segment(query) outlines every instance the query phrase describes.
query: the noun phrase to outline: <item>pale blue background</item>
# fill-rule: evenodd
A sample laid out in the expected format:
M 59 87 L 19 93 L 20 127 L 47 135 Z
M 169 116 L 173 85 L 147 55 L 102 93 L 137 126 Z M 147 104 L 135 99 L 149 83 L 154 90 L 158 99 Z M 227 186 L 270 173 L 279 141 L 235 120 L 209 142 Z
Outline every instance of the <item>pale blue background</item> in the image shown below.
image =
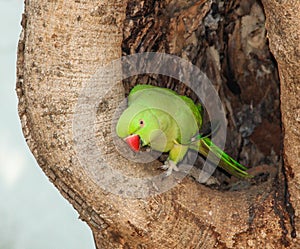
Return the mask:
M 0 249 L 95 249 L 94 245 L 92 235 L 88 227 L 85 223 L 78 219 L 78 215 L 70 204 L 64 199 L 49 181 L 41 170 L 37 165 L 26 144 L 22 135 L 20 123 L 17 113 L 17 99 L 15 91 L 15 74 L 16 54 L 17 44 L 21 28 L 20 23 L 23 6 L 23 0 L 0 0 L 0 118 L 1 116 L 0 125 Z

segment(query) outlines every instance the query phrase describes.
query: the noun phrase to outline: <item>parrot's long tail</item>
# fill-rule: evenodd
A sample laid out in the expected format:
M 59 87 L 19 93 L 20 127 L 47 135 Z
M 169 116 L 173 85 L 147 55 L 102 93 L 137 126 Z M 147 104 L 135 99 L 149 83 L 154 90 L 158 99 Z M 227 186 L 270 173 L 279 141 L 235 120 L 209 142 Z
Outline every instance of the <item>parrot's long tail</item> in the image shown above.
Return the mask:
M 203 137 L 193 142 L 192 141 L 190 148 L 191 148 L 200 152 L 199 153 L 206 157 L 208 160 L 215 164 L 219 166 L 232 175 L 239 178 L 252 178 L 253 176 L 246 172 L 247 168 L 232 158 L 217 146 L 207 137 Z

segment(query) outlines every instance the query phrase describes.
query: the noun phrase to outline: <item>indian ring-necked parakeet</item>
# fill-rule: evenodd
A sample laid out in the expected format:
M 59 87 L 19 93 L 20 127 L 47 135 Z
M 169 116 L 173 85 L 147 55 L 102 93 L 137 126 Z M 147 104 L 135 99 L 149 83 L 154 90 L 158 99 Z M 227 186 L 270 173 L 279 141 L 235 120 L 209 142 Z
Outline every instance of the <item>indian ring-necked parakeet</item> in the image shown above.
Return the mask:
M 178 170 L 177 165 L 184 157 L 189 149 L 195 150 L 206 157 L 211 150 L 209 160 L 216 164 L 232 175 L 241 178 L 250 178 L 252 176 L 246 172 L 247 168 L 233 159 L 218 147 L 206 136 L 201 137 L 198 133 L 202 123 L 202 106 L 193 102 L 190 98 L 180 95 L 169 89 L 147 85 L 136 85 L 130 92 L 128 99 L 128 106 L 119 118 L 116 128 L 117 135 L 126 141 L 129 146 L 136 152 L 143 146 L 149 146 L 154 150 L 162 152 L 170 152 L 167 160 L 162 168 L 168 170 L 167 175 L 171 174 L 173 170 Z

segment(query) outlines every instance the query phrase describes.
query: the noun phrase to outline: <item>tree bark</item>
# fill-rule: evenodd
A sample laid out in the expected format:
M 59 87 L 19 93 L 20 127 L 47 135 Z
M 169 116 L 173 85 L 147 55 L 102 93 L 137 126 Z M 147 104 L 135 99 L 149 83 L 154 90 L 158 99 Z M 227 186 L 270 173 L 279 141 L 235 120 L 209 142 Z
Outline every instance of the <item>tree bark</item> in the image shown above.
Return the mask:
M 81 219 L 91 227 L 97 248 L 299 248 L 298 236 L 299 220 L 299 157 L 299 58 L 299 0 L 287 1 L 263 0 L 270 48 L 278 64 L 280 83 L 281 116 L 284 133 L 284 168 L 278 160 L 280 144 L 275 144 L 280 138 L 267 139 L 270 132 L 280 136 L 278 107 L 277 72 L 268 49 L 263 28 L 249 31 L 244 25 L 264 24 L 262 6 L 254 1 L 240 1 L 240 6 L 235 5 L 233 0 L 226 3 L 219 1 L 131 1 L 127 3 L 118 0 L 97 2 L 93 1 L 48 1 L 26 1 L 22 23 L 23 29 L 19 43 L 17 67 L 17 92 L 19 100 L 19 113 L 25 138 L 39 165 L 53 183 L 78 212 Z M 233 137 L 228 142 L 229 151 L 246 162 L 256 164 L 269 162 L 279 168 L 278 173 L 268 166 L 269 177 L 263 179 L 259 177 L 246 186 L 242 185 L 229 190 L 214 189 L 200 184 L 188 176 L 168 191 L 145 198 L 125 198 L 124 195 L 112 193 L 101 187 L 79 159 L 74 136 L 73 123 L 77 103 L 83 88 L 100 67 L 125 54 L 130 54 L 143 51 L 158 51 L 178 55 L 192 62 L 214 79 L 229 116 L 229 135 Z M 143 166 L 120 157 L 112 141 L 111 126 L 115 110 L 128 91 L 140 78 L 134 78 L 124 82 L 125 92 L 120 84 L 97 105 L 96 137 L 103 155 L 102 160 L 110 161 L 117 169 L 131 176 L 147 176 L 155 174 L 158 161 Z M 171 79 L 150 78 L 144 77 L 142 83 L 151 83 L 175 89 L 180 93 L 192 94 Z M 252 123 L 242 113 L 250 110 L 252 105 L 259 115 L 265 114 L 261 122 Z M 262 75 L 262 81 L 257 80 L 257 71 L 263 67 L 267 73 Z M 104 77 L 105 84 L 95 91 L 105 91 L 105 85 L 112 82 Z M 251 67 L 249 79 L 243 73 L 247 67 Z M 263 134 L 266 138 L 266 146 L 257 138 Z M 241 133 L 246 127 L 252 127 L 251 134 Z M 247 39 L 257 31 L 259 39 Z M 111 178 L 111 183 L 118 187 L 118 179 Z M 232 55 L 237 57 L 237 65 L 233 67 Z M 236 113 L 241 113 L 240 123 L 236 123 Z M 224 183 L 227 179 L 217 175 Z M 100 169 L 95 170 L 101 175 Z M 248 109 L 243 109 L 246 103 Z M 248 126 L 242 126 L 247 121 Z
M 263 0 L 267 19 L 266 26 L 268 30 L 268 35 L 270 42 L 270 48 L 278 64 L 280 78 L 281 102 L 282 127 L 284 134 L 283 144 L 284 148 L 283 153 L 285 173 L 288 187 L 291 204 L 290 208 L 295 207 L 294 226 L 294 233 L 299 230 L 300 223 L 299 222 L 299 180 L 300 174 L 299 170 L 300 156 L 300 141 L 299 136 L 300 110 L 299 106 L 300 100 L 300 90 L 299 86 L 300 80 L 300 48 L 299 44 L 300 32 L 300 20 L 299 16 L 300 6 L 300 1 L 287 1 L 289 2 Z M 295 242 L 294 248 L 299 247 L 299 241 Z

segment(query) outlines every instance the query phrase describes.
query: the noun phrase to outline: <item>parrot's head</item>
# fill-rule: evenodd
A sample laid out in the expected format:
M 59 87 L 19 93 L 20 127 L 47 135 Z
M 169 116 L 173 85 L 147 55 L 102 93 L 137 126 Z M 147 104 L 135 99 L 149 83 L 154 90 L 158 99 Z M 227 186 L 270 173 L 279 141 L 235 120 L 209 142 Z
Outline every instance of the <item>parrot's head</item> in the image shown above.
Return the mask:
M 150 109 L 146 109 L 139 111 L 134 108 L 129 107 L 123 112 L 118 121 L 116 129 L 117 135 L 121 138 L 123 138 L 125 142 L 129 145 L 131 149 L 135 151 L 139 151 L 142 146 L 146 146 L 150 144 L 152 139 L 153 139 L 155 134 L 160 129 L 158 120 L 155 114 Z

